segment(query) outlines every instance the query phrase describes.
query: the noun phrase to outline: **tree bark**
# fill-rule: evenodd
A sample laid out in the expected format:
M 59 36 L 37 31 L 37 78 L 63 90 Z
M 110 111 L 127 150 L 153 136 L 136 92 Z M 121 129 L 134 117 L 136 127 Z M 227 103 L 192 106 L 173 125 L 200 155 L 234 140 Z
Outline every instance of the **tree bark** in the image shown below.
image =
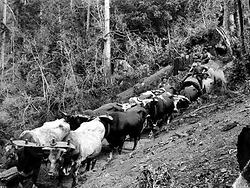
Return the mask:
M 137 83 L 134 87 L 132 87 L 117 95 L 117 99 L 118 97 L 119 101 L 123 101 L 123 102 L 129 99 L 130 97 L 137 96 L 138 94 L 151 89 L 155 89 L 158 85 L 161 80 L 162 77 L 168 77 L 172 75 L 173 70 L 173 66 L 172 66 L 168 65 L 170 66 L 165 67 L 158 71 L 154 74 L 149 77 L 145 78 L 141 83 Z
M 5 55 L 5 42 L 6 34 L 7 33 L 3 32 L 2 39 L 1 54 L 1 63 L 2 75 L 3 77 L 3 72 L 5 65 L 4 57 Z M 6 25 L 6 21 L 7 15 L 6 16 L 7 12 L 7 0 L 4 0 L 3 11 L 3 21 L 2 21 L 4 25 Z
M 246 51 L 245 49 L 244 34 L 244 24 L 243 15 L 242 4 L 241 0 L 237 0 L 238 7 L 239 19 L 239 24 L 240 26 L 239 31 L 239 35 L 241 39 L 242 54 L 243 53 L 244 55 Z
M 229 13 L 230 15 L 229 10 L 229 4 L 230 0 L 224 0 L 224 10 L 223 23 L 223 27 L 227 34 L 228 34 L 229 30 Z
M 89 27 L 90 23 L 90 8 L 91 0 L 88 0 L 88 4 L 87 7 L 88 5 L 87 10 L 87 15 L 86 28 L 86 32 L 88 36 Z
M 70 3 L 71 11 L 73 11 L 73 0 L 70 0 Z
M 105 26 L 104 37 L 105 41 L 104 48 L 104 77 L 106 85 L 111 83 L 111 46 L 110 29 L 110 4 L 109 0 L 105 0 L 105 16 L 104 14 L 105 22 Z

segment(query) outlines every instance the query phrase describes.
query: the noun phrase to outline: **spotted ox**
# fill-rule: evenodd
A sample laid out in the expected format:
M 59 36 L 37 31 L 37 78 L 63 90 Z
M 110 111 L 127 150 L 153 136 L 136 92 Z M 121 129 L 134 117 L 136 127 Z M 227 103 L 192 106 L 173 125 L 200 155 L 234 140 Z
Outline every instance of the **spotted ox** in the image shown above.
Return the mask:
M 110 122 L 112 121 L 112 117 L 104 115 L 96 118 L 91 121 L 82 123 L 79 128 L 74 131 L 70 131 L 69 135 L 63 140 L 68 141 L 68 140 L 77 148 L 74 150 L 66 150 L 62 148 L 43 148 L 50 151 L 49 158 L 50 163 L 49 174 L 51 176 L 57 176 L 61 174 L 65 176 L 72 172 L 75 184 L 77 184 L 77 177 L 79 169 L 82 163 L 87 160 L 95 158 L 100 152 L 102 147 L 102 141 L 105 135 L 109 133 L 110 127 Z
M 15 145 L 11 144 L 7 144 L 5 148 L 5 162 L 6 168 L 12 167 L 13 165 L 16 166 L 21 176 L 20 180 L 27 179 L 25 178 L 32 177 L 33 187 L 37 187 L 36 184 L 41 164 L 43 157 L 44 159 L 44 154 L 41 147 L 22 147 L 20 148 Z M 54 121 L 44 123 L 43 126 L 30 130 L 23 131 L 18 138 L 21 140 L 23 140 L 36 143 L 41 146 L 45 145 L 50 143 L 52 139 L 57 141 L 61 141 L 64 137 L 68 135 L 70 130 L 70 124 L 66 123 L 64 119 L 59 119 Z
M 174 105 L 174 112 L 179 112 L 180 110 L 188 108 L 191 103 L 191 101 L 189 100 L 190 99 L 182 95 L 173 95 Z
M 172 117 L 172 113 L 174 112 L 175 105 L 174 107 L 174 101 L 173 96 L 165 95 L 160 95 L 162 96 L 155 97 L 153 101 L 147 104 L 145 107 L 147 109 L 149 116 L 149 121 L 153 122 L 152 123 L 152 127 L 161 127 L 163 122 L 165 122 L 169 123 Z

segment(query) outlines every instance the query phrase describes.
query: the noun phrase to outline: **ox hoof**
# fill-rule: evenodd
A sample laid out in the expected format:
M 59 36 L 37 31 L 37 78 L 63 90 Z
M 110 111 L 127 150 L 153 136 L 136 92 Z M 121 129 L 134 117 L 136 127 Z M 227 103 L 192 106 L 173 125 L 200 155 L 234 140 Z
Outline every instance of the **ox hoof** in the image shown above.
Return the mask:
M 39 188 L 34 184 L 33 183 L 32 188 Z

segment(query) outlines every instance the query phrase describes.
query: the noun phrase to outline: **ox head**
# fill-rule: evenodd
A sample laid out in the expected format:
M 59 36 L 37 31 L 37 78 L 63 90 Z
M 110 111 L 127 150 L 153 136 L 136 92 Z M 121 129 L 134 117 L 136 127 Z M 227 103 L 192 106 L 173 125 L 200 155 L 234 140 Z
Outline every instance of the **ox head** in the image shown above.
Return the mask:
M 70 168 L 71 168 L 73 162 L 72 159 L 72 155 L 77 152 L 75 152 L 75 146 L 70 143 L 70 139 L 69 138 L 67 142 L 54 142 L 56 141 L 52 139 L 52 141 L 50 144 L 50 146 L 45 147 L 41 150 L 49 152 L 47 160 L 48 163 L 49 161 L 49 170 L 48 175 L 52 177 L 55 177 L 59 175 L 67 175 L 71 172 L 67 169 Z
M 125 103 L 121 104 L 117 103 L 118 106 L 122 106 L 121 107 L 124 112 L 137 105 L 136 103 Z
M 158 110 L 157 107 L 158 104 L 160 99 L 156 98 L 153 98 L 150 102 L 146 103 L 145 108 L 147 112 L 148 116 L 147 114 L 147 122 L 151 124 L 147 126 L 152 127 L 156 124 L 156 120 L 157 110 Z
M 142 120 L 144 122 L 148 113 L 146 109 L 143 107 L 137 106 L 132 110 L 134 111 L 140 115 L 141 122 Z
M 59 169 L 62 165 L 63 161 L 63 156 L 66 152 L 67 150 L 63 148 L 50 148 L 45 147 L 45 148 L 42 149 L 45 150 L 49 151 L 49 155 L 48 160 L 50 164 L 49 171 L 48 170 L 48 175 L 54 177 L 54 176 L 58 176 L 59 174 Z
M 63 112 L 62 113 L 64 120 L 65 118 L 65 122 L 67 122 L 70 126 L 70 130 L 76 130 L 79 126 L 80 128 L 81 123 L 89 121 L 91 118 L 90 116 L 86 115 L 70 115 Z
M 200 95 L 200 94 L 199 90 L 192 85 L 190 86 L 184 87 L 184 89 L 180 91 L 180 94 L 186 97 L 191 101 L 196 101 Z
M 30 142 L 39 143 L 39 139 L 38 141 L 37 138 L 33 136 L 32 131 L 28 130 L 23 131 L 19 136 L 19 139 L 22 140 L 26 140 Z
M 202 89 L 203 93 L 210 93 L 212 89 L 214 82 L 214 80 L 208 77 L 206 79 L 205 77 L 202 81 Z
M 175 95 L 173 96 L 174 102 L 174 112 L 179 112 L 180 109 L 184 109 L 188 108 L 191 103 L 191 101 L 189 100 L 190 99 L 182 95 Z
M 74 161 L 72 157 L 73 155 L 73 150 L 69 149 L 61 148 L 54 148 L 46 147 L 42 149 L 45 150 L 49 151 L 49 158 L 48 156 L 49 168 L 48 175 L 52 177 L 55 177 L 59 175 L 59 174 L 67 176 L 68 175 L 71 173 L 71 170 L 74 165 Z

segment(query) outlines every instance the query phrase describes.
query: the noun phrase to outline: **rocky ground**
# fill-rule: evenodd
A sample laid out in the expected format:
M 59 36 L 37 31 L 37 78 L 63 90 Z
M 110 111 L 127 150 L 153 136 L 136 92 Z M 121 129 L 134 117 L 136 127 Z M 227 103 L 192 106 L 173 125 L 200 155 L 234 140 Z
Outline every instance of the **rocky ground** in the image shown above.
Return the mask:
M 229 97 L 224 96 L 211 98 L 208 103 L 198 104 L 193 104 L 191 108 L 176 117 L 170 125 L 165 125 L 163 131 L 155 138 L 149 138 L 145 136 L 141 139 L 136 150 L 132 152 L 129 148 L 132 148 L 132 142 L 126 142 L 124 149 L 121 155 L 116 154 L 111 162 L 107 165 L 108 151 L 105 150 L 97 162 L 95 170 L 81 174 L 79 187 L 96 188 L 116 188 L 153 187 L 194 188 L 198 187 L 219 188 L 230 186 L 238 175 L 238 166 L 236 158 L 236 150 L 237 136 L 245 125 L 248 125 L 250 109 L 250 97 L 241 95 L 236 97 Z
M 201 104 L 195 103 L 187 110 L 182 113 L 177 115 L 169 125 L 165 125 L 156 138 L 149 138 L 148 133 L 143 135 L 135 151 L 131 151 L 134 142 L 126 142 L 121 155 L 115 154 L 113 160 L 107 164 L 107 159 L 109 156 L 109 151 L 108 147 L 104 147 L 103 151 L 97 162 L 95 170 L 84 173 L 82 170 L 79 180 L 78 187 L 87 188 L 156 188 L 164 187 L 181 188 L 222 188 L 230 186 L 238 175 L 238 166 L 236 158 L 236 152 L 237 136 L 243 127 L 247 125 L 250 120 L 250 96 L 240 95 L 236 97 L 220 96 L 212 97 L 208 101 Z M 48 168 L 43 164 L 38 181 L 42 188 L 52 188 L 57 187 L 57 180 L 51 180 L 47 175 Z

